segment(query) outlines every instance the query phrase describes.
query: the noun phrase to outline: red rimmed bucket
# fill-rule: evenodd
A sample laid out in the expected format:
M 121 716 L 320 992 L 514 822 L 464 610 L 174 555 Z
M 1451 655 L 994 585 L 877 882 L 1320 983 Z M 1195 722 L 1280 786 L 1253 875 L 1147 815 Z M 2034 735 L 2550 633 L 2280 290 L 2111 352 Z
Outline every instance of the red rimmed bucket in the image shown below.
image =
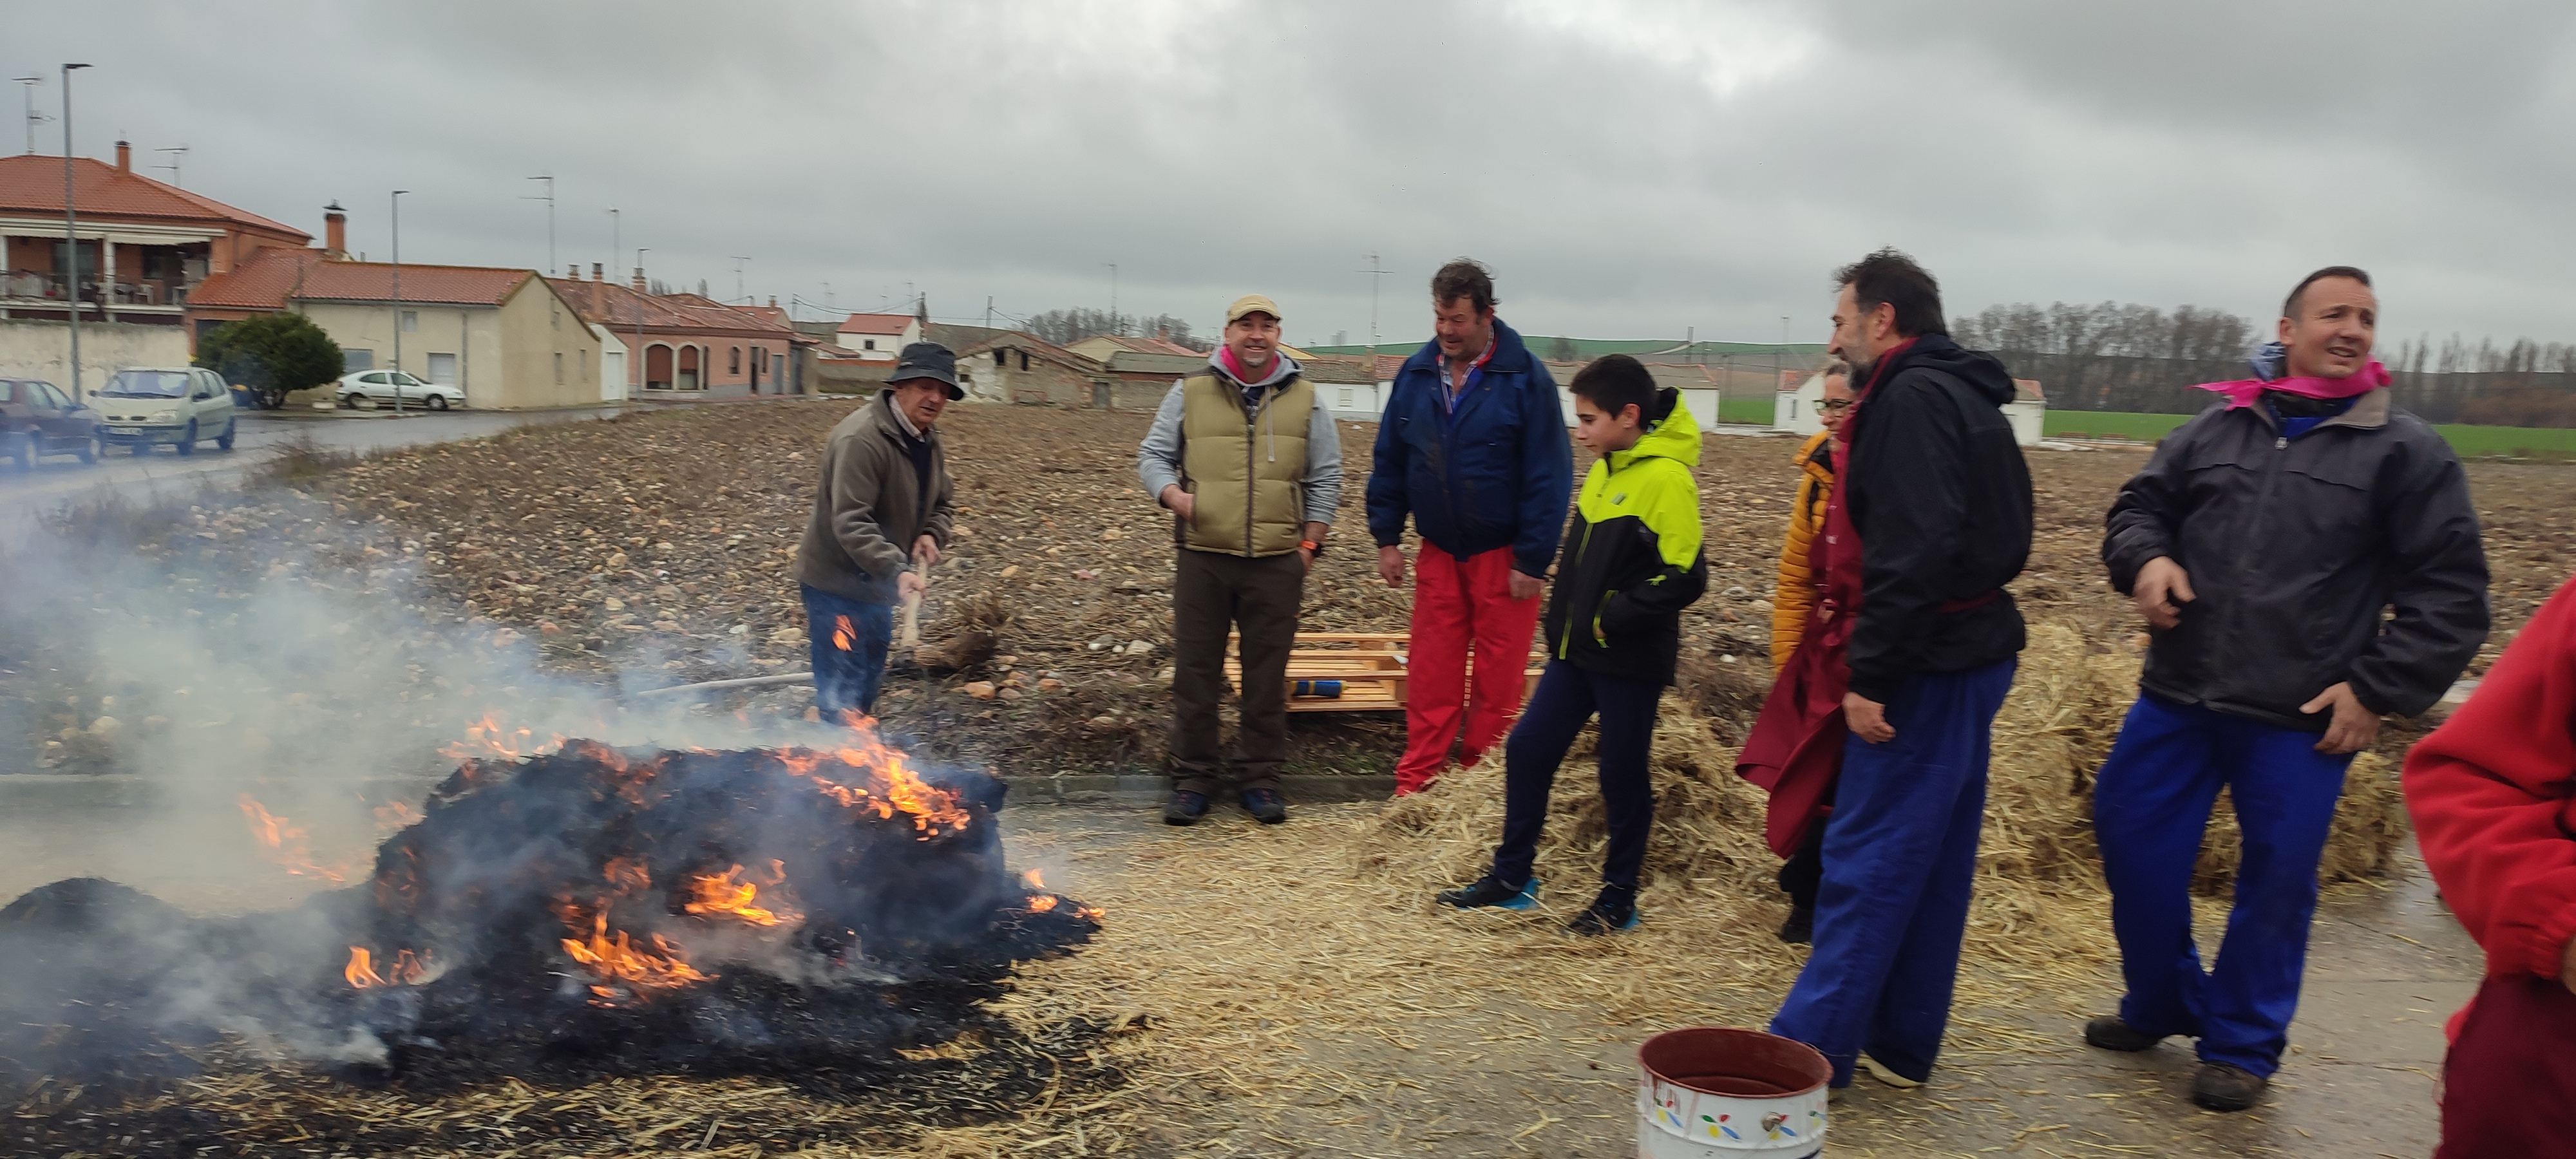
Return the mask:
M 1722 1027 L 1693 1027 L 1657 1034 L 1639 1047 L 1638 1114 L 1638 1153 L 1641 1159 L 1714 1159 L 1737 1154 L 1799 1159 L 1821 1154 L 1828 1123 L 1828 1089 L 1832 1068 L 1820 1053 L 1803 1043 L 1757 1031 Z

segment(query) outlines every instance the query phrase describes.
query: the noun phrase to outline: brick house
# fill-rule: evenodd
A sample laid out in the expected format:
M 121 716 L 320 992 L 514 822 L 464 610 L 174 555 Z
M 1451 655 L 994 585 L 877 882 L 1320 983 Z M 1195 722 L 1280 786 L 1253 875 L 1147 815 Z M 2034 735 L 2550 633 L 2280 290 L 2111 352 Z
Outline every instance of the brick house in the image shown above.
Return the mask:
M 118 141 L 113 165 L 87 157 L 70 160 L 80 276 L 78 295 L 83 320 L 180 326 L 193 287 L 270 249 L 303 250 L 313 239 L 300 230 L 133 172 L 129 143 Z M 0 158 L 0 318 L 65 319 L 73 300 L 64 226 L 64 158 L 30 153 Z
M 783 318 L 756 308 L 732 307 L 694 293 L 652 294 L 642 270 L 637 270 L 628 284 L 606 283 L 602 266 L 594 263 L 590 279 L 553 278 L 547 279 L 588 324 L 610 331 L 631 353 L 623 360 L 631 399 L 703 399 L 786 393 L 801 384 L 794 355 L 801 337 Z

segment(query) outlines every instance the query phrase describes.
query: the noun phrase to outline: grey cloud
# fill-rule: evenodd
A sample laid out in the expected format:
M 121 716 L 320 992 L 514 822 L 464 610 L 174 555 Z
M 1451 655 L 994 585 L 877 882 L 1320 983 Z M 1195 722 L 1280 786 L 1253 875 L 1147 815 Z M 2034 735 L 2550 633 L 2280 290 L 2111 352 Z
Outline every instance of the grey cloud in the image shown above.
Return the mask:
M 83 151 L 101 155 L 119 128 L 144 148 L 187 140 L 189 186 L 311 229 L 331 197 L 352 207 L 354 244 L 382 253 L 384 190 L 403 186 L 406 259 L 531 265 L 544 261 L 544 217 L 528 174 L 557 174 L 561 262 L 609 261 L 606 205 L 623 208 L 622 269 L 641 245 L 656 276 L 733 293 L 733 254 L 749 255 L 748 292 L 873 309 L 915 285 L 943 318 L 1106 304 L 1114 261 L 1121 309 L 1214 321 L 1221 302 L 1249 288 L 1279 296 L 1297 342 L 1367 333 L 1372 249 L 1386 261 L 1379 314 L 1389 340 L 1420 338 L 1422 282 L 1441 259 L 1468 252 L 1496 266 L 1509 318 L 1534 332 L 1776 339 L 1785 314 L 1799 339 L 1819 337 L 1830 268 L 1882 243 L 1909 248 L 1942 275 L 1956 309 L 2055 298 L 2220 306 L 2260 316 L 2306 268 L 2349 260 L 2381 274 L 2392 330 L 2569 339 L 2553 262 L 2574 162 L 2553 146 L 2576 107 L 2576 13 L 2559 4 L 1943 4 L 1452 3 L 730 5 L 501 4 L 5 6 L 11 76 L 68 57 L 99 65 L 79 78 Z

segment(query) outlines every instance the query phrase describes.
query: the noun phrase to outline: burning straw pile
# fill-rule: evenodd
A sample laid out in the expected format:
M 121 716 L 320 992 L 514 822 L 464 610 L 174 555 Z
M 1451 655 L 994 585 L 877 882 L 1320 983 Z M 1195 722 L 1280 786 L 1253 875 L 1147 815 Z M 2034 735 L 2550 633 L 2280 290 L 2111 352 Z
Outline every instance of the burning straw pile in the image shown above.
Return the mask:
M 204 922 L 117 884 L 84 878 L 39 888 L 0 911 L 0 1083 L 22 1103 L 0 1141 L 56 1152 L 131 1126 L 85 1093 L 145 1094 L 245 1073 L 226 1060 L 303 1061 L 356 1086 L 432 1095 L 530 1083 L 560 1087 L 622 1076 L 771 1077 L 817 1099 L 876 1099 L 928 1122 L 992 1115 L 1053 1088 L 1086 1047 L 1076 1040 L 1039 1047 L 987 1009 L 1019 962 L 1064 953 L 1096 932 L 1098 913 L 1008 871 L 995 818 L 1003 786 L 982 774 L 924 778 L 863 732 L 845 748 L 750 751 L 635 751 L 574 740 L 547 754 L 470 759 L 430 795 L 420 819 L 380 846 L 371 880 L 289 911 Z M 173 1146 L 259 1132 L 195 1101 L 142 1103 Z M 921 1106 L 931 1085 L 950 1087 L 950 1106 Z

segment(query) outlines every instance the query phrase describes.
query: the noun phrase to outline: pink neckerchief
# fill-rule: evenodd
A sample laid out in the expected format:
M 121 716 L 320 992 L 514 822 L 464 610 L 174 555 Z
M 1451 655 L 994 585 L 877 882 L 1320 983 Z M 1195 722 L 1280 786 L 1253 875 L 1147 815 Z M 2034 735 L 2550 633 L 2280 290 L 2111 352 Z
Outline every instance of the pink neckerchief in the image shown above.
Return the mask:
M 2199 384 L 2194 388 L 2221 394 L 2229 398 L 2228 409 L 2248 407 L 2265 391 L 2275 391 L 2314 399 L 2333 400 L 2353 398 L 2388 384 L 2391 376 L 2381 363 L 2374 360 L 2360 371 L 2346 378 L 2288 377 L 2273 380 L 2251 379 Z
M 1219 346 L 1219 355 L 1227 371 L 1235 378 L 1238 383 L 1250 387 L 1255 381 L 1255 377 L 1246 370 L 1240 360 L 1230 346 Z M 1276 370 L 1278 354 L 1274 351 L 1270 369 Z

